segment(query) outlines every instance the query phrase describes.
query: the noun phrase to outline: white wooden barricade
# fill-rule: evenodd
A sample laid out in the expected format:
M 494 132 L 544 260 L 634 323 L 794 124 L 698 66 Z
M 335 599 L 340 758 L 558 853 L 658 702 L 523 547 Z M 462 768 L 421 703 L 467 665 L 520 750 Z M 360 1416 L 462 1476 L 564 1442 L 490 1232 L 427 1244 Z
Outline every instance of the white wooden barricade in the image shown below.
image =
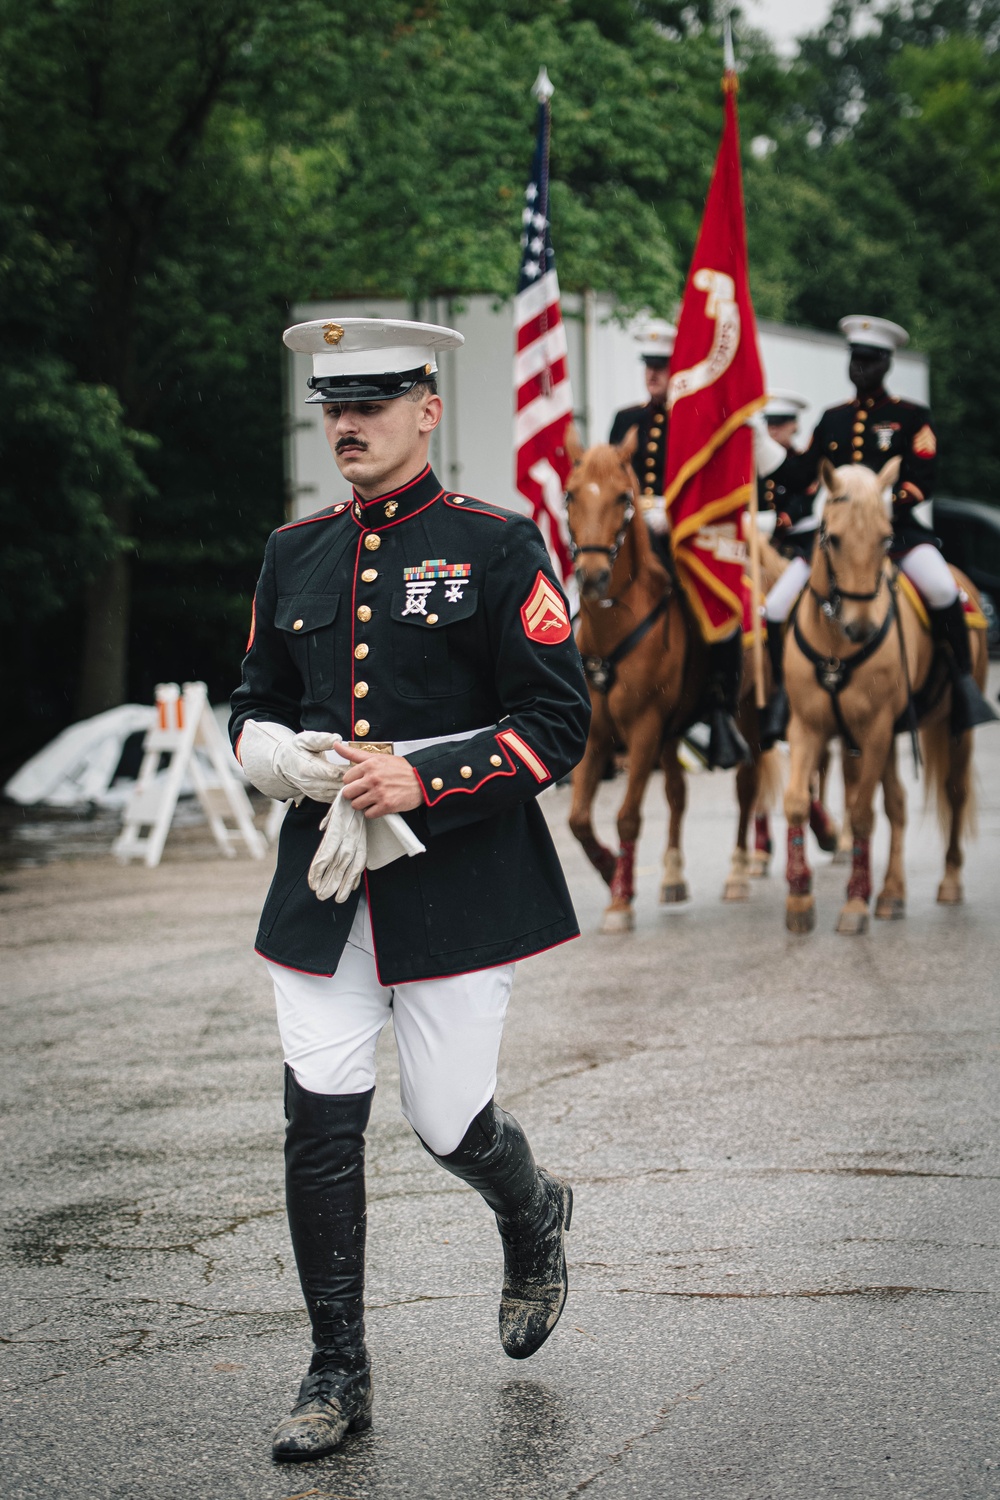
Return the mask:
M 254 825 L 252 805 L 230 762 L 230 752 L 211 710 L 204 682 L 185 683 L 181 692 L 176 684 L 159 684 L 156 689 L 157 720 L 145 735 L 143 759 L 136 785 L 125 810 L 123 829 L 111 849 L 120 863 L 141 857 L 151 869 L 160 861 L 185 776 L 189 776 L 219 849 L 228 857 L 234 857 L 240 840 L 255 859 L 265 858 L 266 840 Z M 195 749 L 206 755 L 218 779 L 218 786 L 209 785 Z M 169 764 L 164 775 L 158 775 L 162 756 L 169 756 Z M 227 816 L 236 827 L 226 826 Z

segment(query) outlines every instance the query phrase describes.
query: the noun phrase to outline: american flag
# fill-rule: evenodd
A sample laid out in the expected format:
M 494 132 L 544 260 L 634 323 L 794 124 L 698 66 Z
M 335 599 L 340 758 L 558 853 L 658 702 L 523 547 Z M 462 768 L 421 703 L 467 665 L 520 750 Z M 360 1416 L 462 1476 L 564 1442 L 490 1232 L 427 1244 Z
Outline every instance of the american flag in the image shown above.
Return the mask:
M 572 393 L 568 374 L 566 333 L 561 317 L 559 288 L 550 233 L 549 208 L 549 149 L 551 84 L 543 68 L 533 89 L 539 100 L 537 142 L 522 215 L 521 260 L 515 307 L 515 480 L 517 489 L 530 503 L 532 515 L 544 536 L 559 576 L 567 580 L 572 574 L 563 502 L 565 484 L 572 466 L 565 447 L 567 428 L 572 419 Z

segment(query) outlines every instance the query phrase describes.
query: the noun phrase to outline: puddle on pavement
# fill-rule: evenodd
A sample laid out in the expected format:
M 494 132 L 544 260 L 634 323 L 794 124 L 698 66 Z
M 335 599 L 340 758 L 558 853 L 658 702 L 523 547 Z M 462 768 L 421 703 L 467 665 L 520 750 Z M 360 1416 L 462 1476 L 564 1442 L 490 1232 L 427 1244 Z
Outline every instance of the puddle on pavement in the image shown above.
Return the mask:
M 0 871 L 43 866 L 59 861 L 107 858 L 122 825 L 122 810 L 89 804 L 66 808 L 21 805 L 0 799 Z M 192 853 L 219 855 L 196 797 L 184 797 L 177 804 L 164 857 L 168 860 L 173 852 L 171 842 L 179 833 L 188 835 L 184 852 L 188 858 Z M 192 836 L 197 849 L 190 847 Z

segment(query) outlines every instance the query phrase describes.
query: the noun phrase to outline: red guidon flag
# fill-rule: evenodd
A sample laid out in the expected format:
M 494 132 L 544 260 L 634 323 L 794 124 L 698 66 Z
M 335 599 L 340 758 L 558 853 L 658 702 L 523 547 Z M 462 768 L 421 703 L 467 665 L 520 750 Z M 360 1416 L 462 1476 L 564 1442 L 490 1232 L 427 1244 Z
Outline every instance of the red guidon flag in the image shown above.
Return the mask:
M 736 102 L 737 77 L 728 69 L 723 80 L 725 118 L 722 136 L 680 312 L 668 391 L 669 426 L 665 490 L 675 561 L 707 642 L 724 639 L 743 624 L 743 577 L 748 556 L 741 523 L 753 480 L 753 433 L 746 422 L 765 403 L 766 395 L 750 292 Z

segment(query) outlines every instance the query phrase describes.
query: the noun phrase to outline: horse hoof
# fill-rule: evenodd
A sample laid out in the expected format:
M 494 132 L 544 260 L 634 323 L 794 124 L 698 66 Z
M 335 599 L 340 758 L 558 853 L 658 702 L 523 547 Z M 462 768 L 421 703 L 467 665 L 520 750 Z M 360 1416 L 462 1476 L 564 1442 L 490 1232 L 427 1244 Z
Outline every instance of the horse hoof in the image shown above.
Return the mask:
M 745 902 L 750 900 L 750 886 L 748 877 L 732 877 L 726 880 L 722 898 L 724 902 Z
M 840 914 L 836 930 L 841 935 L 860 935 L 868 932 L 869 922 L 869 915 L 867 911 L 856 911 L 845 908 Z
M 812 896 L 789 896 L 786 902 L 786 928 L 789 932 L 802 934 L 811 932 L 815 926 L 815 905 Z
M 899 920 L 905 918 L 905 902 L 902 898 L 886 896 L 880 896 L 877 901 L 874 914 L 876 919 L 883 920 Z
M 689 890 L 686 882 L 670 883 L 665 883 L 661 886 L 660 897 L 661 904 L 670 905 L 678 905 L 689 902 Z
M 951 905 L 958 905 L 964 902 L 964 891 L 961 883 L 947 879 L 939 886 L 936 899 L 938 904 Z
M 634 912 L 630 906 L 626 908 L 610 908 L 604 912 L 600 930 L 602 934 L 617 934 L 633 930 L 635 925 Z

